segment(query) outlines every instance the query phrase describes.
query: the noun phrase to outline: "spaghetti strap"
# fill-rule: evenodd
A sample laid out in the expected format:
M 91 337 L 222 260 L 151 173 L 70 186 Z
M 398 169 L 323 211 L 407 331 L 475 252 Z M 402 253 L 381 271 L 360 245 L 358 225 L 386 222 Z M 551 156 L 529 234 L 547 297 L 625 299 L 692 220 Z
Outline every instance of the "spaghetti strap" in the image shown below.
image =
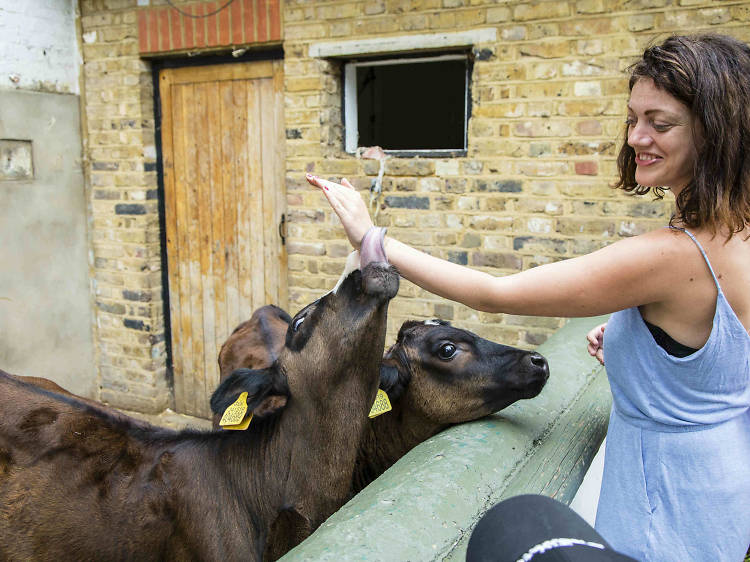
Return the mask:
M 711 264 L 703 248 L 699 242 L 696 238 L 691 232 L 684 228 L 669 226 L 670 229 L 675 230 L 681 231 L 688 235 L 693 241 L 696 245 L 700 251 L 707 265 L 712 276 L 718 291 L 722 294 L 722 290 Z

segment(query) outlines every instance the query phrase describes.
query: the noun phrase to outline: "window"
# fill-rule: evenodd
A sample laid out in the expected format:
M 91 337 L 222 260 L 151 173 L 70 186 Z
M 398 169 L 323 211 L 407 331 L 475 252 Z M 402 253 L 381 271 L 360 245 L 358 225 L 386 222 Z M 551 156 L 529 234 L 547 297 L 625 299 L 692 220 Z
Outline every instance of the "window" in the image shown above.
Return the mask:
M 344 64 L 344 116 L 346 135 L 346 150 L 352 154 L 358 147 L 379 146 L 390 153 L 439 156 L 454 155 L 465 151 L 469 113 L 469 99 L 470 60 L 467 54 L 448 54 L 417 58 L 394 58 L 383 60 L 355 61 Z

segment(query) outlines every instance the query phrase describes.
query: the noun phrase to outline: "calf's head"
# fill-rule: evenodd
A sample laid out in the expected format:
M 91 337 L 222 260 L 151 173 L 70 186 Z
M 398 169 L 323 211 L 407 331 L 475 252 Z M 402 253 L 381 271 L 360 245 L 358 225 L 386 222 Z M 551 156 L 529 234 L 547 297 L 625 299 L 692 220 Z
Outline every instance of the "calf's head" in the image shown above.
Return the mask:
M 394 400 L 403 402 L 403 407 L 419 413 L 425 418 L 439 424 L 452 424 L 476 419 L 504 408 L 520 399 L 531 398 L 540 393 L 550 374 L 547 361 L 539 354 L 491 342 L 468 331 L 456 328 L 444 321 L 431 320 L 426 322 L 408 321 L 401 326 L 396 342 L 385 354 L 381 368 L 381 386 Z
M 285 337 L 291 318 L 287 312 L 274 305 L 266 305 L 255 310 L 250 319 L 238 325 L 221 347 L 218 357 L 220 382 L 224 382 L 236 369 L 267 369 L 275 362 L 284 344 Z M 217 393 L 217 404 L 212 404 L 214 429 L 219 429 L 219 423 L 225 409 L 229 406 L 228 397 L 233 395 L 227 394 L 228 389 L 223 388 L 221 393 Z M 289 395 L 285 375 L 275 374 L 277 389 L 283 386 L 287 389 L 280 396 Z M 267 371 L 265 376 L 272 376 L 271 372 Z M 244 376 L 248 378 L 249 374 L 245 372 Z
M 305 307 L 288 322 L 283 347 L 273 343 L 279 339 L 274 335 L 286 320 L 283 315 L 277 314 L 265 343 L 265 353 L 273 364 L 251 376 L 247 371 L 235 372 L 223 381 L 212 399 L 212 408 L 216 414 L 244 391 L 248 390 L 248 397 L 258 396 L 258 385 L 268 389 L 268 396 L 279 396 L 274 404 L 281 404 L 283 396 L 298 397 L 297 404 L 305 409 L 305 402 L 317 403 L 330 397 L 333 390 L 344 388 L 351 389 L 351 394 L 344 397 L 346 403 L 371 402 L 378 383 L 378 372 L 385 338 L 387 306 L 398 290 L 399 280 L 398 271 L 386 261 L 381 239 L 375 243 L 363 244 L 361 251 L 361 268 L 349 273 L 336 289 Z M 239 335 L 234 341 L 231 336 L 223 347 L 219 359 L 223 379 L 225 375 L 225 367 L 240 362 L 236 349 L 244 346 Z M 234 333 L 242 334 L 241 325 Z M 367 411 L 362 408 L 365 418 Z
M 219 368 L 222 380 L 234 370 L 241 367 L 262 368 L 269 367 L 277 358 L 280 351 L 283 346 L 285 337 L 291 318 L 287 312 L 275 305 L 266 305 L 255 310 L 249 320 L 238 325 L 221 347 L 218 357 Z

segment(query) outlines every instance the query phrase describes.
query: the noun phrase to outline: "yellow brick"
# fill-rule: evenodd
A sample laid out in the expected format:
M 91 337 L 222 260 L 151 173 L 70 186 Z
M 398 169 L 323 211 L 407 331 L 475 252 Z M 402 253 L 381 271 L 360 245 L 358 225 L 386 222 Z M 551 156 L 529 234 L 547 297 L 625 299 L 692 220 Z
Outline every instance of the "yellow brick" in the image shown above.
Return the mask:
M 569 15 L 569 2 L 540 2 L 531 4 L 521 4 L 513 8 L 513 19 L 517 21 L 524 21 L 546 19 L 562 18 Z
M 456 14 L 455 24 L 460 27 L 466 27 L 478 25 L 485 23 L 486 15 L 485 10 L 477 9 L 472 10 L 465 10 L 461 11 Z
M 520 47 L 520 53 L 523 55 L 542 58 L 555 58 L 568 56 L 570 52 L 570 41 L 562 39 L 544 39 L 538 41 L 527 43 Z
M 319 77 L 308 77 L 304 78 L 290 78 L 285 81 L 286 89 L 291 92 L 306 91 L 318 91 L 321 87 L 321 81 Z

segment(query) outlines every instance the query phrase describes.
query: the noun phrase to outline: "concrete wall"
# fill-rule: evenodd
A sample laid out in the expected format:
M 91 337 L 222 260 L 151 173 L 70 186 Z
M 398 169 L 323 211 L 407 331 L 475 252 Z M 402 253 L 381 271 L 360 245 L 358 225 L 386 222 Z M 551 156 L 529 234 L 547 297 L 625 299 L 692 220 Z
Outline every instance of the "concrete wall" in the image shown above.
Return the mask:
M 5 165 L 9 156 L 19 164 L 0 177 L 0 261 L 3 273 L 0 277 L 0 369 L 17 374 L 43 376 L 52 379 L 73 392 L 94 398 L 98 397 L 93 358 L 91 292 L 89 277 L 86 201 L 81 164 L 81 149 L 78 96 L 7 90 L 0 92 L 0 139 L 12 139 L 16 144 L 0 140 L 5 147 L 21 146 L 12 153 L 3 151 Z M 32 158 L 22 156 L 28 148 Z
M 585 350 L 585 333 L 607 317 L 571 320 L 538 348 L 550 363 L 550 379 L 540 395 L 533 399 L 519 402 L 487 418 L 453 427 L 417 446 L 326 521 L 313 535 L 281 559 L 287 562 L 334 562 L 359 560 L 396 562 L 463 561 L 471 531 L 484 513 L 499 501 L 523 493 L 540 493 L 570 504 L 606 432 L 611 402 L 611 396 L 604 370 Z
M 77 45 L 75 0 L 0 0 L 0 243 L 0 262 L 4 272 L 0 277 L 0 368 L 14 373 L 48 377 L 74 392 L 94 398 L 99 398 L 94 359 L 89 252 L 87 199 L 83 174 L 78 79 L 80 60 Z

